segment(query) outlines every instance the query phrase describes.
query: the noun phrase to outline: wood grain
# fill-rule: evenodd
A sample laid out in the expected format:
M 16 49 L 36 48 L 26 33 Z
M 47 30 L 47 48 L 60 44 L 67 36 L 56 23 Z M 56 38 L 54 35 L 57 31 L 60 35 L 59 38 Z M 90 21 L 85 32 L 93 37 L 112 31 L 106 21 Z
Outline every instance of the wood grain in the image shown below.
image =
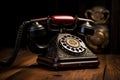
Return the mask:
M 120 55 L 116 54 L 111 54 L 107 55 L 107 59 L 106 57 L 107 61 L 106 59 L 107 65 L 105 76 L 105 80 L 120 80 Z
M 120 72 L 120 55 L 106 54 L 95 54 L 97 55 L 100 62 L 100 66 L 99 64 L 98 68 L 86 69 L 86 68 L 84 69 L 80 68 L 76 69 L 60 70 L 53 70 L 43 66 L 36 63 L 37 55 L 30 52 L 29 50 L 23 49 L 24 50 L 20 50 L 16 60 L 11 67 L 5 68 L 0 68 L 0 80 L 120 80 L 120 76 L 119 78 Z M 0 53 L 8 54 L 13 51 L 10 49 L 7 49 L 0 51 Z
M 30 51 L 25 49 L 21 49 L 19 52 L 17 57 L 15 61 L 11 66 L 7 67 L 0 67 L 0 80 L 3 80 L 7 78 L 12 75 L 13 75 L 18 72 L 22 70 L 23 69 L 24 69 L 30 65 L 36 63 L 36 61 L 37 55 L 30 52 Z M 4 49 L 0 51 L 0 52 L 2 56 L 3 59 L 5 57 L 6 59 L 6 56 L 4 56 L 2 55 L 7 55 L 7 57 L 10 55 L 12 54 L 13 50 L 13 48 L 6 48 L 8 49 Z
M 14 80 L 102 80 L 103 78 L 104 69 L 105 65 L 104 60 L 105 58 L 104 57 L 106 56 L 102 55 L 97 55 L 99 56 L 100 64 L 98 68 L 88 69 L 73 69 L 57 71 L 52 70 L 44 68 L 43 66 L 33 65 L 31 64 L 35 63 L 36 55 L 34 55 L 28 51 L 21 50 L 23 51 L 20 52 L 21 56 L 20 54 L 19 56 L 13 65 L 14 67 L 1 74 L 0 75 L 1 79 Z M 24 66 L 29 66 L 27 67 L 22 67 Z

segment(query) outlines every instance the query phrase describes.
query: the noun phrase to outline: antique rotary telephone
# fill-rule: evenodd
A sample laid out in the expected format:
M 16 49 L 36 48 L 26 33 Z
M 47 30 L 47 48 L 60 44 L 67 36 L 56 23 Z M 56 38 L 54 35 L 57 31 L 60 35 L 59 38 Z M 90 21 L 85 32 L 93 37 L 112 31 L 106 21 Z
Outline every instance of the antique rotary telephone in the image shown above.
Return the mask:
M 35 19 L 34 19 L 27 21 L 23 22 L 23 23 L 19 28 L 16 40 L 16 42 L 13 55 L 5 62 L 3 61 L 0 62 L 0 65 L 5 66 L 10 66 L 14 61 L 16 57 L 20 47 L 20 43 L 22 38 L 23 33 L 25 32 L 28 39 L 28 46 L 30 50 L 34 53 L 38 54 L 38 56 L 37 61 L 39 65 L 45 65 L 56 69 L 59 68 L 78 67 L 96 67 L 99 65 L 99 61 L 97 56 L 89 49 L 87 47 L 82 39 L 85 35 L 92 35 L 94 34 L 94 30 L 92 26 L 91 27 L 90 22 L 92 23 L 93 21 L 89 19 L 80 18 L 78 17 L 74 17 L 66 15 L 55 15 L 53 16 L 43 18 Z M 85 22 L 85 23 L 81 25 L 81 22 Z

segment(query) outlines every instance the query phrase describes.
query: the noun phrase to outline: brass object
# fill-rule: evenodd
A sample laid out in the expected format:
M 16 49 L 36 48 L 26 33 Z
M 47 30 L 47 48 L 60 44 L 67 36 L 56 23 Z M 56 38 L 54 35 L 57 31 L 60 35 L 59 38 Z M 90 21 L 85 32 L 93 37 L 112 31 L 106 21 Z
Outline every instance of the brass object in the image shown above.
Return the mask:
M 108 45 L 109 41 L 109 31 L 106 25 L 106 28 L 105 25 L 100 25 L 95 27 L 95 32 L 93 36 L 89 35 L 85 36 L 85 40 L 88 47 L 90 48 L 95 52 L 102 52 L 100 51 L 104 50 L 104 48 Z
M 95 24 L 105 24 L 107 21 L 110 15 L 110 14 L 109 10 L 103 7 L 99 6 L 96 6 L 91 9 L 86 10 L 85 13 L 85 17 L 88 18 L 89 18 L 95 21 Z
M 104 51 L 104 49 L 108 46 L 109 42 L 109 31 L 107 23 L 108 24 L 107 22 L 109 18 L 110 14 L 109 10 L 103 7 L 99 6 L 96 6 L 91 9 L 86 10 L 85 12 L 85 16 L 86 18 L 90 18 L 90 19 L 94 20 L 94 24 L 96 25 L 92 26 L 95 28 L 95 32 L 94 35 L 86 35 L 85 37 L 85 41 L 88 47 L 95 52 L 99 52 Z

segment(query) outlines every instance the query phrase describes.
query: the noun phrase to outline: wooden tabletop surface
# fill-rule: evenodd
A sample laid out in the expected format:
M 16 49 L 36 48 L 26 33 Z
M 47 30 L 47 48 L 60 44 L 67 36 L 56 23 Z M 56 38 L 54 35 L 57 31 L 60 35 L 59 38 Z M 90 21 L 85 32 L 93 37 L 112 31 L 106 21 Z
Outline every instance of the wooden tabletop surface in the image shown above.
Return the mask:
M 120 80 L 120 55 L 118 54 L 95 54 L 97 55 L 99 60 L 100 60 L 100 66 L 99 64 L 98 68 L 86 69 L 77 69 L 61 70 L 51 70 L 46 68 L 42 66 L 39 66 L 36 61 L 38 55 L 31 52 L 27 49 L 20 49 L 20 50 L 17 57 L 15 61 L 12 65 L 13 66 L 7 67 L 0 67 L 0 80 Z M 8 57 L 13 52 L 13 48 L 4 48 L 0 50 L 0 59 L 1 61 L 4 57 Z

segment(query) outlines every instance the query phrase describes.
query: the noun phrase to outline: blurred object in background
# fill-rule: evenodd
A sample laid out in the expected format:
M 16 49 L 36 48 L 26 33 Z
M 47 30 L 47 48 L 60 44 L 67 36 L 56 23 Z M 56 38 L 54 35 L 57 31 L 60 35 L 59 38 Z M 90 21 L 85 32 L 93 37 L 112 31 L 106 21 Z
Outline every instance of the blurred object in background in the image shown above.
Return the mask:
M 97 53 L 100 53 L 105 51 L 105 48 L 107 48 L 109 43 L 109 31 L 108 24 L 108 20 L 110 16 L 110 14 L 109 10 L 104 7 L 98 6 L 96 6 L 91 9 L 86 10 L 85 13 L 85 17 L 91 19 L 95 21 L 94 24 L 95 22 L 94 29 L 95 27 L 95 31 L 94 35 L 87 35 L 85 39 L 87 46 L 91 49 L 93 49 L 91 50 Z
M 109 18 L 110 14 L 109 10 L 103 7 L 99 6 L 96 6 L 91 9 L 86 10 L 85 13 L 85 17 L 88 18 L 89 18 L 95 21 L 95 24 L 106 24 Z

